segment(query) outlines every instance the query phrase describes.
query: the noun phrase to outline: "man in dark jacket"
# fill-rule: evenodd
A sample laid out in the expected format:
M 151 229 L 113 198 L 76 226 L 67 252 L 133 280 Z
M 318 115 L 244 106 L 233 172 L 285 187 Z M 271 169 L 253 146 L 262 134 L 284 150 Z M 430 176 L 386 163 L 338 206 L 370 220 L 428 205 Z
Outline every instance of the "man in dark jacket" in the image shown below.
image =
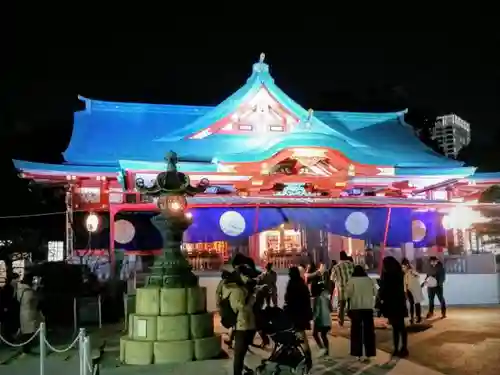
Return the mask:
M 446 305 L 443 288 L 446 276 L 445 275 L 445 269 L 443 265 L 436 256 L 432 256 L 429 258 L 430 264 L 430 268 L 427 275 L 426 279 L 424 283 L 427 287 L 429 302 L 429 310 L 426 318 L 431 318 L 434 314 L 434 302 L 436 295 L 441 305 L 441 312 L 442 318 L 446 318 Z

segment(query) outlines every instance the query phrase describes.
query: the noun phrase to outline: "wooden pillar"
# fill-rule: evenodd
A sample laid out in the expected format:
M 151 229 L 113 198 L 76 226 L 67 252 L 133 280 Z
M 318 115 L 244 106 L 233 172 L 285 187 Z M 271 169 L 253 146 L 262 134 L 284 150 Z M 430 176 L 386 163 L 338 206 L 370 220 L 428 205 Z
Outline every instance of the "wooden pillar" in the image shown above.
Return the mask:
M 109 252 L 110 272 L 110 276 L 112 279 L 115 275 L 116 269 L 116 265 L 115 242 L 115 216 L 117 212 L 117 211 L 110 209 L 109 212 Z
M 74 255 L 74 226 L 73 221 L 74 217 L 73 206 L 73 196 L 74 190 L 71 184 L 67 186 L 66 191 L 65 204 L 66 202 L 66 226 L 65 231 L 66 229 L 65 238 L 65 258 L 68 258 Z

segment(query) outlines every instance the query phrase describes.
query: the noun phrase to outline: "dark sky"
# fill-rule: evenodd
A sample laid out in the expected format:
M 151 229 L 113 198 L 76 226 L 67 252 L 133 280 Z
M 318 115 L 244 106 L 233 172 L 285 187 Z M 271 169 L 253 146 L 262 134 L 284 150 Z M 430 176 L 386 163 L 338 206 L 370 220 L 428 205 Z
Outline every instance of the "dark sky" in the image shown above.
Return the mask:
M 14 63 L 3 84 L 1 137 L 3 166 L 13 157 L 44 161 L 56 161 L 68 142 L 71 132 L 73 110 L 77 108 L 77 94 L 96 99 L 121 101 L 186 104 L 217 104 L 243 84 L 251 71 L 251 64 L 258 59 L 260 52 L 266 52 L 266 60 L 278 85 L 306 108 L 338 110 L 366 110 L 381 111 L 408 108 L 432 116 L 453 111 L 471 123 L 474 142 L 482 147 L 500 137 L 498 114 L 500 90 L 500 32 L 485 32 L 471 27 L 459 33 L 431 32 L 330 32 L 322 42 L 303 31 L 280 34 L 252 32 L 239 34 L 232 32 L 201 35 L 202 43 L 172 43 L 176 36 L 171 33 L 167 36 L 135 33 L 101 36 L 101 43 L 83 33 L 79 34 L 78 43 L 59 43 L 59 47 L 47 45 L 28 36 L 17 44 Z
M 91 47 L 92 43 L 64 48 L 42 48 L 28 41 L 19 46 L 16 63 L 9 80 L 11 88 L 5 104 L 9 113 L 6 125 L 16 133 L 22 132 L 29 139 L 35 128 L 51 129 L 49 141 L 59 150 L 66 141 L 71 127 L 71 112 L 75 107 L 77 94 L 107 100 L 189 104 L 217 104 L 244 83 L 250 72 L 251 64 L 257 60 L 260 52 L 264 52 L 278 85 L 305 107 L 336 110 L 389 110 L 404 106 L 434 113 L 455 112 L 471 123 L 475 140 L 483 142 L 492 138 L 489 134 L 500 127 L 497 117 L 500 91 L 500 33 L 470 34 L 383 32 L 365 33 L 337 33 L 322 47 L 302 47 L 298 42 L 296 48 L 286 48 L 286 43 L 270 43 L 270 38 L 253 37 L 250 44 L 241 43 L 229 51 L 224 37 L 214 35 L 212 44 L 193 48 L 172 47 L 168 44 L 141 46 L 141 36 L 136 34 L 120 36 L 129 41 L 126 46 Z M 40 145 L 37 149 L 42 152 L 45 146 Z M 40 155 L 35 149 L 33 157 Z

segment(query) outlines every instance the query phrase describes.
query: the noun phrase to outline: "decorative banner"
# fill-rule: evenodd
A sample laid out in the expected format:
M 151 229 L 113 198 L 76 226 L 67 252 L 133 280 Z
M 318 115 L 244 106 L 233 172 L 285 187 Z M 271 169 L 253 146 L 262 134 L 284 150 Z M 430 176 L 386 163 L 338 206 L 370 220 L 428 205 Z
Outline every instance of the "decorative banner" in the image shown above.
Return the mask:
M 404 243 L 413 242 L 415 247 L 428 247 L 436 244 L 436 238 L 444 233 L 440 220 L 440 214 L 434 211 L 421 212 L 408 208 L 392 208 L 388 229 L 387 222 L 388 208 L 300 208 L 238 207 L 214 207 L 210 208 L 194 208 L 189 211 L 193 216 L 193 223 L 185 233 L 185 243 L 213 243 L 221 240 L 235 245 L 245 241 L 254 234 L 275 228 L 286 221 L 302 227 L 369 241 L 379 245 L 386 237 L 388 247 L 399 247 Z M 119 213 L 115 225 L 115 249 L 138 251 L 150 251 L 162 248 L 162 238 L 150 220 L 157 213 L 147 212 L 140 213 Z M 103 231 L 92 236 L 91 249 L 106 249 L 109 245 L 109 231 Z M 77 249 L 84 249 L 88 243 L 88 234 L 84 237 L 78 239 Z
M 280 208 L 228 208 L 215 207 L 213 208 L 198 208 L 190 210 L 193 216 L 193 223 L 187 231 L 185 241 L 191 242 L 233 241 L 238 239 L 247 238 L 253 234 L 274 228 L 286 221 L 286 220 Z
M 114 227 L 114 231 L 115 241 L 121 244 L 125 244 L 130 243 L 133 239 L 135 235 L 135 228 L 133 224 L 127 220 L 121 219 L 117 221 L 115 221 Z
M 446 231 L 443 227 L 441 220 L 441 214 L 436 211 L 422 211 L 414 210 L 411 217 L 412 223 L 412 239 L 415 248 L 431 247 L 437 244 L 438 237 L 446 235 Z

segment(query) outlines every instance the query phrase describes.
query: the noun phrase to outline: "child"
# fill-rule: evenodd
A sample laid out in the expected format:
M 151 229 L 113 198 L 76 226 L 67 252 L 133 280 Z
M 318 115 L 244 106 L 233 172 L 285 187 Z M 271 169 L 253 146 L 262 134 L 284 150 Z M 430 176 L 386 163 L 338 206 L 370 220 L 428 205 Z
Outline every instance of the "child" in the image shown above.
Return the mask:
M 318 297 L 314 298 L 313 313 L 313 319 L 314 325 L 313 332 L 313 336 L 320 349 L 320 356 L 324 356 L 329 354 L 329 343 L 327 335 L 331 328 L 331 317 L 332 307 L 330 301 L 330 296 L 328 290 L 325 289 L 324 284 L 320 283 L 322 289 Z

